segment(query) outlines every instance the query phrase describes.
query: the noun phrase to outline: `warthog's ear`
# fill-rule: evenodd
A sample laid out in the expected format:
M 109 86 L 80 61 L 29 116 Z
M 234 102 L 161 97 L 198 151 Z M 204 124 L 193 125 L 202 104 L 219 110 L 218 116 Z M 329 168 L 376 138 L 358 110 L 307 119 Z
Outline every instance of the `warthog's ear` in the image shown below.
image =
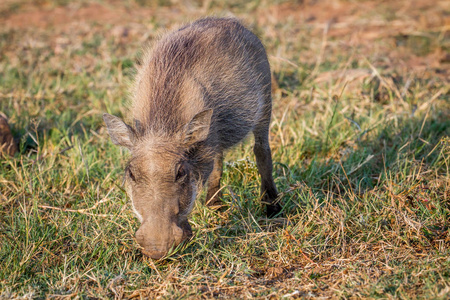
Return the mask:
M 207 137 L 209 133 L 213 111 L 212 109 L 207 109 L 196 114 L 192 119 L 186 126 L 185 142 L 188 144 L 193 144 L 197 142 L 204 141 Z
M 130 126 L 125 123 L 119 118 L 110 114 L 104 113 L 103 116 L 104 121 L 107 127 L 108 132 L 113 143 L 130 149 L 133 145 L 134 138 L 134 130 Z

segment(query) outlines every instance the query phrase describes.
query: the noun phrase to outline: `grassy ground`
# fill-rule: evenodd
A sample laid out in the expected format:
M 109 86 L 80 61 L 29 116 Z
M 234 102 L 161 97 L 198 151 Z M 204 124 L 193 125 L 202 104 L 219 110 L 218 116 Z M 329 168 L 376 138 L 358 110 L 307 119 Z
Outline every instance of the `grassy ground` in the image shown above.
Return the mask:
M 0 298 L 267 298 L 361 298 L 448 299 L 450 295 L 450 104 L 449 98 L 450 58 L 449 1 L 344 1 L 183 1 L 173 4 L 168 1 L 90 1 L 42 0 L 38 2 L 6 0 L 0 6 L 0 111 L 8 116 L 13 133 L 20 141 L 20 153 L 0 161 Z M 250 140 L 228 152 L 223 181 L 225 210 L 211 212 L 199 200 L 190 219 L 195 236 L 165 260 L 154 261 L 142 256 L 133 235 L 139 224 L 120 184 L 127 153 L 111 144 L 100 115 L 105 112 L 126 116 L 127 86 L 142 45 L 187 21 L 210 14 L 240 17 L 261 37 L 269 53 L 274 77 L 274 108 L 271 132 L 275 176 L 284 210 L 284 218 L 266 219 L 258 199 L 259 181 Z

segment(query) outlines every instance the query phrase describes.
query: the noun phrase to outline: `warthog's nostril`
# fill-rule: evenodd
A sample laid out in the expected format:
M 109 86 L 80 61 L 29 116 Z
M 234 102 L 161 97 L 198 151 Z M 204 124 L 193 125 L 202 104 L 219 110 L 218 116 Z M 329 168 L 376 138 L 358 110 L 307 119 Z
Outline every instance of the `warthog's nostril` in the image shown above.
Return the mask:
M 153 259 L 159 259 L 166 255 L 167 253 L 168 252 L 158 251 L 148 251 L 144 249 L 143 248 L 142 253 L 145 255 Z

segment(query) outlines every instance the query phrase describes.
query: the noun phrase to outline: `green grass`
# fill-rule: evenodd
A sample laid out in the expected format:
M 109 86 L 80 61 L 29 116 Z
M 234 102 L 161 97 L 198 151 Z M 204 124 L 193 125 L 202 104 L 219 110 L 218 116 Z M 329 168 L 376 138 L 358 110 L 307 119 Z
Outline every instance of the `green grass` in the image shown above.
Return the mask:
M 364 29 L 372 36 L 351 39 L 352 30 L 340 32 L 348 24 L 344 15 L 324 36 L 321 15 L 315 21 L 306 21 L 293 12 L 304 11 L 307 16 L 323 10 L 332 18 L 334 10 L 321 2 L 303 6 L 285 1 L 252 1 L 246 4 L 211 1 L 204 5 L 193 0 L 189 8 L 176 10 L 165 0 L 161 7 L 142 1 L 129 1 L 124 4 L 130 12 L 119 25 L 88 19 L 88 28 L 81 23 L 51 24 L 47 26 L 0 27 L 0 111 L 8 116 L 13 133 L 20 141 L 20 154 L 0 159 L 0 298 L 135 298 L 270 298 L 293 297 L 447 299 L 450 295 L 450 131 L 449 66 L 435 57 L 449 47 L 448 32 L 436 34 L 442 24 L 414 23 L 414 33 L 400 37 L 396 33 L 388 34 L 391 22 L 408 27 L 421 6 L 400 16 L 387 12 L 385 6 L 358 14 L 359 9 L 374 2 L 334 2 L 348 7 L 356 21 L 378 21 Z M 227 154 L 224 172 L 224 209 L 216 212 L 204 206 L 200 197 L 190 218 L 195 237 L 177 248 L 171 256 L 157 262 L 143 256 L 133 236 L 139 225 L 121 184 L 127 153 L 110 142 L 101 118 L 103 111 L 126 117 L 128 83 L 133 74 L 133 65 L 143 44 L 168 28 L 175 28 L 185 19 L 194 19 L 205 14 L 226 15 L 229 10 L 244 20 L 259 34 L 269 53 L 275 81 L 273 116 L 270 135 L 273 154 L 275 180 L 280 191 L 283 217 L 267 220 L 259 200 L 259 180 L 250 138 Z M 57 7 L 72 9 L 65 1 L 43 1 L 29 9 L 37 13 Z M 7 18 L 26 11 L 22 1 L 10 1 L 1 11 Z M 349 81 L 335 74 L 360 69 L 372 74 Z M 112 18 L 124 9 L 119 2 L 100 1 Z M 421 11 L 426 18 L 442 8 L 428 7 Z M 275 7 L 287 8 L 269 18 L 263 18 Z M 117 35 L 116 25 L 129 28 L 127 35 Z M 83 1 L 82 7 L 89 7 L 89 1 Z M 148 8 L 147 15 L 137 13 Z M 432 61 L 432 67 L 422 67 Z

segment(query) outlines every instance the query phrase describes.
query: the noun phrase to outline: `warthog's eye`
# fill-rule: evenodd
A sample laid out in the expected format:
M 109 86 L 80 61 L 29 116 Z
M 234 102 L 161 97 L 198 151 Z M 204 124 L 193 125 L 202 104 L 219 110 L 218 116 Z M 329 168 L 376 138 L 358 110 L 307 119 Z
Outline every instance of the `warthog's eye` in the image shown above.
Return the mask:
M 181 164 L 178 169 L 177 172 L 177 174 L 175 180 L 178 181 L 184 180 L 186 178 L 187 172 L 184 166 Z
M 133 181 L 135 181 L 135 177 L 130 167 L 127 167 L 126 171 L 128 175 L 131 179 Z

